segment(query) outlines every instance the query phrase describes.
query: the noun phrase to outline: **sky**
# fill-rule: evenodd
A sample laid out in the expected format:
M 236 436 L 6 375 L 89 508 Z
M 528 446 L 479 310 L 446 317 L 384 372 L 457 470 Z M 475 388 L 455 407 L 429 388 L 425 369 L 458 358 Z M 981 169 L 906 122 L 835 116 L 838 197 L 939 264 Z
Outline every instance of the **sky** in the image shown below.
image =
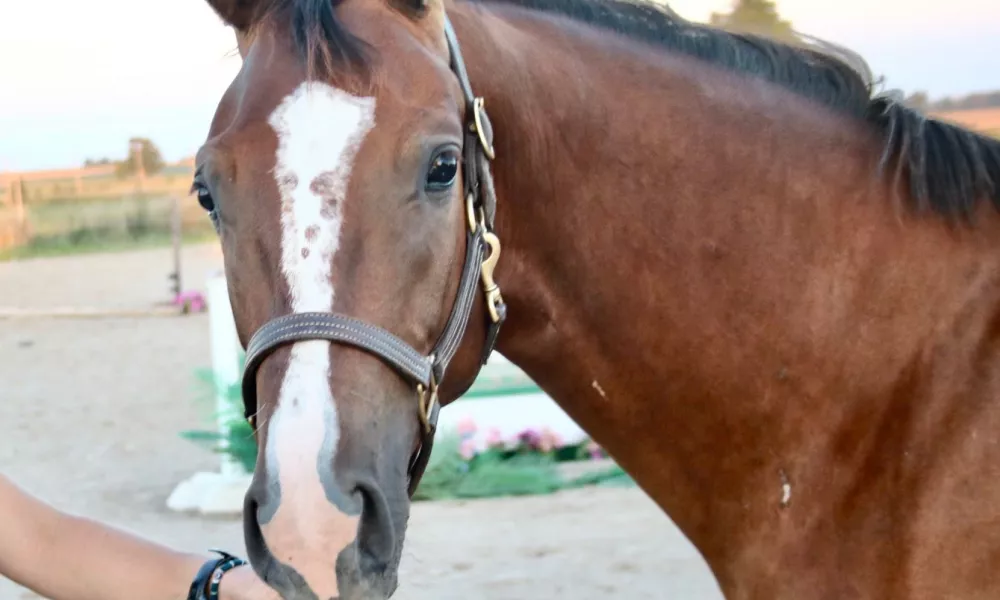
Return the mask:
M 240 67 L 234 37 L 203 0 L 66 0 L 26 1 L 0 0 L 0 111 L 0 171 L 76 167 L 87 158 L 122 158 L 130 136 L 150 137 L 160 148 L 170 162 L 193 154 L 203 140 L 219 99 Z M 860 53 L 889 88 L 927 91 L 932 99 L 1000 88 L 1000 0 L 776 0 L 780 14 L 802 32 L 841 44 Z M 685 18 L 702 21 L 713 11 L 727 11 L 733 0 L 674 0 L 669 4 Z

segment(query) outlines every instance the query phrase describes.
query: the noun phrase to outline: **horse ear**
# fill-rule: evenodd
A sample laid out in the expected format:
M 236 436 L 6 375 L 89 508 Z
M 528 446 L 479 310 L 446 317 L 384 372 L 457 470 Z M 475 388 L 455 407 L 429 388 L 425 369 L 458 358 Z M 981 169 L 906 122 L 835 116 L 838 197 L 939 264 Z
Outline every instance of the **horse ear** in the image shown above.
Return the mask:
M 409 16 L 417 20 L 427 16 L 429 12 L 433 12 L 439 9 L 443 9 L 443 3 L 439 0 L 390 0 L 396 7 Z
M 206 0 L 215 12 L 230 26 L 240 31 L 246 31 L 252 26 L 256 17 L 259 13 L 263 6 L 268 0 Z
M 409 12 L 418 15 L 417 23 L 424 31 L 433 45 L 441 52 L 447 55 L 447 43 L 444 36 L 444 26 L 446 15 L 445 0 L 395 0 Z

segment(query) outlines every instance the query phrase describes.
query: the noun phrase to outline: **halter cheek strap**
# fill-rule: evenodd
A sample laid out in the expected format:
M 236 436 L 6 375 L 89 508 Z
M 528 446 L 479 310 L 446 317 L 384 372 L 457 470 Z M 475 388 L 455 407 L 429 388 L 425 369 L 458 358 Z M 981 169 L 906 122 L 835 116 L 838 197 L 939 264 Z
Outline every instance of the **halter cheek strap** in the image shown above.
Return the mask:
M 253 423 L 257 405 L 256 375 L 263 361 L 280 346 L 300 341 L 323 340 L 352 346 L 378 357 L 415 387 L 419 420 L 423 429 L 423 436 L 408 469 L 410 496 L 414 492 L 429 458 L 437 423 L 439 407 L 437 389 L 465 334 L 478 288 L 483 290 L 488 315 L 487 332 L 480 363 L 485 364 L 492 353 L 507 311 L 500 290 L 493 277 L 501 249 L 499 239 L 493 231 L 496 208 L 496 197 L 488 162 L 495 158 L 492 126 L 485 111 L 483 98 L 474 96 L 454 30 L 446 16 L 445 33 L 450 53 L 450 65 L 459 82 L 465 102 L 465 116 L 463 150 L 463 194 L 466 216 L 466 254 L 455 303 L 443 330 L 430 354 L 423 354 L 395 335 L 380 327 L 341 314 L 318 312 L 289 314 L 268 322 L 255 332 L 247 346 L 242 386 L 246 417 Z

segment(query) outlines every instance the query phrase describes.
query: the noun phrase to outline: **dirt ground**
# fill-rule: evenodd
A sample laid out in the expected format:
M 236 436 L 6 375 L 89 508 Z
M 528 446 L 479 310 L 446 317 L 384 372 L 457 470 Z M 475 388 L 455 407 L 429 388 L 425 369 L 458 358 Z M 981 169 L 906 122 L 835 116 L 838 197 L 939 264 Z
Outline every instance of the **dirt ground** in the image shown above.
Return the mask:
M 0 320 L 0 471 L 59 508 L 93 517 L 179 548 L 200 551 L 213 546 L 243 552 L 240 524 L 234 519 L 215 520 L 168 512 L 164 502 L 174 486 L 197 471 L 215 469 L 215 457 L 177 436 L 178 431 L 205 426 L 209 408 L 196 405 L 194 369 L 210 365 L 207 316 L 178 317 Z M 636 489 L 590 489 L 540 497 L 462 502 L 420 503 L 414 506 L 401 573 L 401 585 L 395 599 L 408 600 L 571 598 L 581 600 L 604 598 L 718 600 L 722 596 L 698 553 L 646 496 Z M 167 300 L 172 259 L 169 250 L 147 251 L 0 264 L 0 308 L 61 307 L 142 308 Z M 193 246 L 184 250 L 185 288 L 203 289 L 206 276 L 222 265 L 215 246 Z M 37 597 L 8 582 L 0 580 L 0 600 Z

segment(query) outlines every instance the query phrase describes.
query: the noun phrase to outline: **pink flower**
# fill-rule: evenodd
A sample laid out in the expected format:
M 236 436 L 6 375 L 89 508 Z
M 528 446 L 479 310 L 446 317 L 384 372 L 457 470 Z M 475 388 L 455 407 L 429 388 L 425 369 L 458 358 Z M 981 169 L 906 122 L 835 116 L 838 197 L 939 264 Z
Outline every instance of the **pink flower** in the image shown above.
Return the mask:
M 604 458 L 604 453 L 602 448 L 594 440 L 590 440 L 587 444 L 586 448 L 589 454 L 592 459 L 596 460 Z
M 476 453 L 476 446 L 474 440 L 470 439 L 467 439 L 462 441 L 459 448 L 459 452 L 463 459 L 468 461 L 475 457 Z
M 203 312 L 206 308 L 206 302 L 204 297 L 199 291 L 185 291 L 178 294 L 174 299 L 173 303 L 181 308 L 184 313 L 198 312 Z
M 496 427 L 492 427 L 487 432 L 485 440 L 487 447 L 493 448 L 503 447 L 503 439 L 500 430 Z
M 541 441 L 541 437 L 539 433 L 532 429 L 527 429 L 518 434 L 518 441 L 524 446 L 530 449 L 538 449 Z
M 472 436 L 477 432 L 478 428 L 474 420 L 470 417 L 466 417 L 457 424 L 457 430 L 459 435 L 463 438 L 467 438 Z
M 539 439 L 539 450 L 545 453 L 550 452 L 560 447 L 562 443 L 561 437 L 557 433 L 546 427 L 543 429 Z

